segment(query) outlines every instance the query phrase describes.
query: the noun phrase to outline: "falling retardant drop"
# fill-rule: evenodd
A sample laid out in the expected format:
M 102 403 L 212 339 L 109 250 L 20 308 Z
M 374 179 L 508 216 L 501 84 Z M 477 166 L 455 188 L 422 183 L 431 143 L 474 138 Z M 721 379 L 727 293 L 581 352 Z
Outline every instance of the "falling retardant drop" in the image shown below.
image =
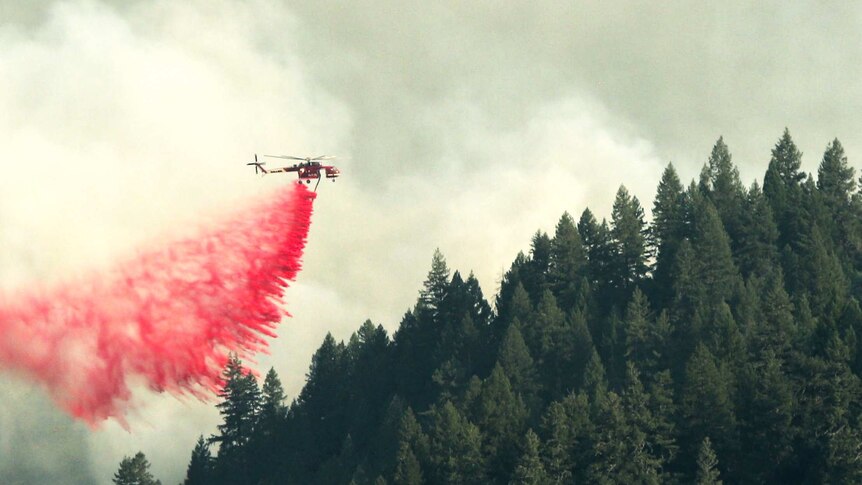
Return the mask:
M 131 397 L 130 382 L 142 380 L 154 390 L 207 397 L 221 385 L 220 374 L 232 351 L 244 358 L 267 349 L 267 340 L 286 313 L 280 305 L 284 289 L 297 275 L 308 232 L 315 194 L 294 183 L 263 200 L 243 208 L 241 212 L 204 229 L 194 236 L 142 249 L 136 257 L 119 262 L 106 271 L 101 271 L 44 288 L 23 288 L 0 296 L 0 369 L 16 372 L 41 383 L 61 408 L 92 425 L 112 416 L 122 422 Z

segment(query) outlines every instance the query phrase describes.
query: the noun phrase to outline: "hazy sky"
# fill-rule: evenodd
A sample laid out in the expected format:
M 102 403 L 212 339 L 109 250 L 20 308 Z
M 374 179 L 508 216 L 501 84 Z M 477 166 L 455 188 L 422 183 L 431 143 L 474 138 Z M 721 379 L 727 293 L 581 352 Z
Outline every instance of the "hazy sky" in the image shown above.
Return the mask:
M 550 232 L 564 210 L 577 216 L 587 205 L 600 216 L 608 215 L 615 190 L 623 183 L 649 208 L 662 167 L 672 160 L 685 180 L 695 177 L 716 139 L 723 134 L 747 183 L 763 176 L 772 146 L 787 125 L 804 154 L 804 169 L 814 172 L 827 143 L 838 136 L 855 167 L 862 145 L 862 7 L 818 2 L 628 2 L 356 1 L 194 0 L 186 2 L 0 1 L 0 287 L 11 288 L 97 268 L 143 244 L 172 237 L 197 219 L 212 217 L 251 194 L 289 179 L 256 178 L 245 165 L 254 152 L 344 156 L 340 182 L 321 186 L 303 271 L 286 297 L 291 313 L 261 366 L 275 365 L 291 398 L 300 390 L 312 354 L 327 331 L 346 339 L 367 317 L 393 331 L 402 313 L 413 304 L 435 248 L 440 247 L 452 268 L 475 272 L 490 299 L 502 273 L 538 228 Z M 80 477 L 81 483 L 107 483 L 122 457 L 143 449 L 164 484 L 181 481 L 196 435 L 213 433 L 218 417 L 212 405 L 140 391 L 130 433 L 109 421 L 94 431 L 57 413 L 40 391 L 7 374 L 0 401 L 0 478 L 25 482 L 48 476 Z M 38 452 L 34 463 L 12 453 L 22 443 Z

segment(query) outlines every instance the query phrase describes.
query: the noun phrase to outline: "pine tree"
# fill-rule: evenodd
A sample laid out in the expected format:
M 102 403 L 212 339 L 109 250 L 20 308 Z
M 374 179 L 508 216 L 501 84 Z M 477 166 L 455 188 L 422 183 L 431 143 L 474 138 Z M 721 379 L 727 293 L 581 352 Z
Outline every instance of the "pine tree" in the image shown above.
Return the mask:
M 734 237 L 735 221 L 739 214 L 741 200 L 743 193 L 743 187 L 739 177 L 739 172 L 732 162 L 732 158 L 727 146 L 724 142 L 723 137 L 720 137 L 714 146 L 708 161 L 709 197 L 716 209 L 727 231 Z
M 739 281 L 738 271 L 733 262 L 729 239 L 716 210 L 710 201 L 702 198 L 696 198 L 694 205 L 694 214 L 692 241 L 692 248 L 697 257 L 695 261 L 695 267 L 699 278 L 706 292 L 705 301 L 706 305 L 714 305 L 730 299 L 732 293 Z
M 703 439 L 698 453 L 697 464 L 696 485 L 722 485 L 723 482 L 720 479 L 720 473 L 718 469 L 718 460 L 712 447 L 708 436 Z
M 183 485 L 206 485 L 212 483 L 213 464 L 211 455 L 208 444 L 201 435 L 198 440 L 195 447 L 192 452 L 190 462 L 187 469 L 187 473 Z
M 737 436 L 737 422 L 733 407 L 732 390 L 733 386 L 732 378 L 724 367 L 718 364 L 705 345 L 699 344 L 686 366 L 681 406 L 681 412 L 686 428 L 687 439 L 684 448 L 692 457 L 696 455 L 698 446 L 705 437 L 709 436 L 715 438 L 717 450 L 725 457 L 736 450 L 738 441 Z
M 266 375 L 262 389 L 261 416 L 261 420 L 262 426 L 271 427 L 286 416 L 287 409 L 284 403 L 286 397 L 280 380 L 274 368 L 270 368 Z
M 755 276 L 762 277 L 772 271 L 779 261 L 779 256 L 776 244 L 778 237 L 778 231 L 771 208 L 759 185 L 755 182 L 749 190 L 742 204 L 742 209 L 738 217 L 737 236 L 733 243 L 733 255 L 743 277 Z
M 590 464 L 592 453 L 592 437 L 595 431 L 590 419 L 590 405 L 585 393 L 570 394 L 559 401 L 551 402 L 542 418 L 542 430 L 546 438 L 541 452 L 550 483 L 563 484 L 574 482 L 579 483 L 586 480 L 586 467 Z
M 772 151 L 772 157 L 765 175 L 763 191 L 770 203 L 779 229 L 778 247 L 782 248 L 797 238 L 804 225 L 800 206 L 802 194 L 801 183 L 805 178 L 805 174 L 800 172 L 802 154 L 797 148 L 790 135 L 789 130 L 785 128 L 783 135 Z
M 538 376 L 535 364 L 526 345 L 519 329 L 520 322 L 516 319 L 509 325 L 498 352 L 498 363 L 504 371 L 510 382 L 514 392 L 523 396 L 528 400 L 538 391 L 537 382 Z
M 420 292 L 420 307 L 435 314 L 442 303 L 449 285 L 449 270 L 444 257 L 438 247 L 433 254 L 431 268 Z
M 596 299 L 599 309 L 605 313 L 612 305 L 611 284 L 615 254 L 615 250 L 610 229 L 604 219 L 600 225 L 589 209 L 585 209 L 578 222 L 578 231 L 588 256 L 587 269 L 588 280 Z
M 223 423 L 218 426 L 219 434 L 212 437 L 209 441 L 220 443 L 220 456 L 230 454 L 233 450 L 240 449 L 247 445 L 252 435 L 259 412 L 260 406 L 260 390 L 254 376 L 249 372 L 244 371 L 241 362 L 236 355 L 231 355 L 222 375 L 225 383 L 218 395 L 223 401 L 216 406 L 222 415 Z
M 660 462 L 650 454 L 646 446 L 646 435 L 636 421 L 629 420 L 620 398 L 615 392 L 608 392 L 606 399 L 600 404 L 596 422 L 594 445 L 595 458 L 588 468 L 589 482 L 603 484 L 627 483 L 660 484 L 659 472 Z
M 491 374 L 482 384 L 481 394 L 474 406 L 474 421 L 483 434 L 483 455 L 488 458 L 489 476 L 492 480 L 502 480 L 511 474 L 517 458 L 517 442 L 523 432 L 527 416 L 527 410 L 521 398 L 513 393 L 509 381 L 499 364 L 493 370 Z
M 825 197 L 826 203 L 833 210 L 833 214 L 837 214 L 839 208 L 849 205 L 852 194 L 856 188 L 854 168 L 849 165 L 841 144 L 836 138 L 827 147 L 818 170 L 817 188 Z
M 539 447 L 540 443 L 538 437 L 530 428 L 525 435 L 522 454 L 519 460 L 512 479 L 509 483 L 512 485 L 544 485 L 549 483 L 549 478 L 545 472 L 544 468 L 539 456 Z
M 645 296 L 639 289 L 635 289 L 627 309 L 624 321 L 626 346 L 625 357 L 631 362 L 636 362 L 639 366 L 644 364 L 653 369 L 656 365 L 656 353 L 661 350 L 652 347 L 653 343 L 652 334 L 653 325 L 650 321 L 650 315 L 649 304 Z
M 481 451 L 481 434 L 478 428 L 463 416 L 451 402 L 447 401 L 439 406 L 432 406 L 430 413 L 430 456 L 434 465 L 436 481 L 440 483 L 482 483 L 485 479 L 485 465 Z
M 566 312 L 571 311 L 576 305 L 580 291 L 580 283 L 586 272 L 586 253 L 573 219 L 568 213 L 564 213 L 557 225 L 554 237 L 551 241 L 550 266 L 548 279 L 552 290 L 562 310 Z
M 537 304 L 542 295 L 549 287 L 548 277 L 551 263 L 551 240 L 547 234 L 541 231 L 537 231 L 532 238 L 530 256 L 520 274 L 523 285 L 529 295 L 533 304 Z
M 655 283 L 655 290 L 660 307 L 668 305 L 673 295 L 671 281 L 673 265 L 676 260 L 676 253 L 685 235 L 685 227 L 683 201 L 683 187 L 672 164 L 668 164 L 662 175 L 653 206 L 653 221 L 650 231 L 650 242 L 656 257 L 653 274 L 653 279 Z
M 611 232 L 615 247 L 615 253 L 612 264 L 613 278 L 612 283 L 619 292 L 618 297 L 625 300 L 629 293 L 645 276 L 648 270 L 647 261 L 647 232 L 643 210 L 637 198 L 630 195 L 625 187 L 621 186 L 617 192 L 612 211 L 612 225 Z
M 155 479 L 149 471 L 150 464 L 142 452 L 138 452 L 134 457 L 124 457 L 120 464 L 118 471 L 115 473 L 112 481 L 116 485 L 161 485 L 160 481 Z
M 399 446 L 396 462 L 397 462 L 393 482 L 396 485 L 420 485 L 424 483 L 424 479 L 420 464 L 412 449 L 407 443 L 401 442 Z
M 793 403 L 793 389 L 783 370 L 781 361 L 767 350 L 760 358 L 743 366 L 739 386 L 740 401 L 739 410 L 740 440 L 746 463 L 745 469 L 751 482 L 770 483 L 782 482 L 782 472 L 791 451 L 791 439 L 793 435 L 792 421 L 794 412 Z

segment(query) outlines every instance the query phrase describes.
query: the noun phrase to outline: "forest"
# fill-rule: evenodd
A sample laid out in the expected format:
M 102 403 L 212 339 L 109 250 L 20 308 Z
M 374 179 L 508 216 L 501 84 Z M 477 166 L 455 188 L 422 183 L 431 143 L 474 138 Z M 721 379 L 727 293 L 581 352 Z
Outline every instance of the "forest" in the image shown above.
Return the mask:
M 859 375 L 862 370 L 862 186 L 837 139 L 828 144 L 815 175 L 801 172 L 801 154 L 787 129 L 774 146 L 762 183 L 743 184 L 723 138 L 717 140 L 698 179 L 684 185 L 671 163 L 664 169 L 652 206 L 652 220 L 647 222 L 642 203 L 621 186 L 616 193 L 610 220 L 598 220 L 588 208 L 577 217 L 563 213 L 552 234 L 536 231 L 528 251 L 516 255 L 491 302 L 485 297 L 475 277 L 451 270 L 438 250 L 416 301 L 391 337 L 383 327 L 366 320 L 346 343 L 327 336 L 313 356 L 303 390 L 289 402 L 273 369 L 261 383 L 234 357 L 224 371 L 225 384 L 218 405 L 223 421 L 214 435 L 202 436 L 192 451 L 184 484 L 490 484 L 862 483 L 862 431 Z M 144 455 L 123 460 L 114 483 L 149 483 L 126 479 L 149 475 Z

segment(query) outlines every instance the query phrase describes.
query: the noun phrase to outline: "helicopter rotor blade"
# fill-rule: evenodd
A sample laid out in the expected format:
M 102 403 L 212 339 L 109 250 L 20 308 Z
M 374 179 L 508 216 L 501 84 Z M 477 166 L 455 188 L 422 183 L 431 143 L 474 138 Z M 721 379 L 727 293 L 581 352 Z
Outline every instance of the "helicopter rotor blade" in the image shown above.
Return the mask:
M 294 160 L 305 161 L 308 159 L 293 156 L 283 155 L 263 155 L 266 157 L 284 159 L 289 159 Z

